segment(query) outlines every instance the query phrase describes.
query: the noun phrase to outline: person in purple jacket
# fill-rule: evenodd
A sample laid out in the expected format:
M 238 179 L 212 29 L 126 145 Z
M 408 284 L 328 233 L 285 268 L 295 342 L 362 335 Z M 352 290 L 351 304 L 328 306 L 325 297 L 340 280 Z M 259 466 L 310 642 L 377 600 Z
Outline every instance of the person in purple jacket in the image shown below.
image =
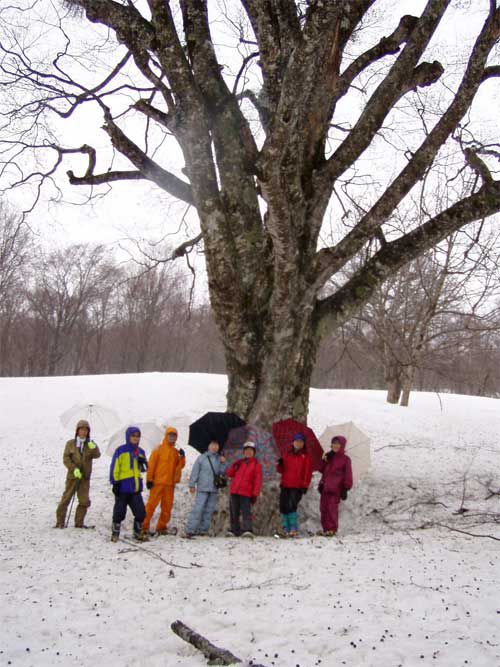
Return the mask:
M 348 491 L 353 486 L 351 460 L 344 452 L 346 444 L 346 438 L 340 435 L 332 437 L 331 444 L 331 451 L 325 454 L 321 463 L 320 470 L 322 477 L 318 487 L 321 496 L 320 507 L 322 530 L 321 534 L 325 536 L 334 536 L 338 529 L 338 515 L 340 500 L 346 500 Z

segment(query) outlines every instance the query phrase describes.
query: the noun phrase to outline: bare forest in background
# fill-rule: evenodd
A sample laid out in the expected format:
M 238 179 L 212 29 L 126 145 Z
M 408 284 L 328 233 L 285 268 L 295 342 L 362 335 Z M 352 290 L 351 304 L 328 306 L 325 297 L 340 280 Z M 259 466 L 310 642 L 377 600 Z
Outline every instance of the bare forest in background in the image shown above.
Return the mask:
M 102 245 L 76 245 L 47 252 L 37 247 L 29 226 L 3 208 L 0 223 L 0 376 L 45 376 L 163 371 L 225 373 L 224 350 L 208 301 L 193 301 L 191 273 L 179 263 L 167 262 L 147 266 L 133 262 L 120 262 Z M 455 238 L 408 266 L 377 292 L 372 300 L 348 325 L 323 340 L 313 377 L 313 387 L 388 389 L 388 400 L 396 404 L 410 389 L 492 396 L 500 396 L 500 319 L 495 299 L 498 282 L 489 264 L 493 247 L 485 241 L 467 266 L 459 239 Z M 472 287 L 467 285 L 473 271 Z

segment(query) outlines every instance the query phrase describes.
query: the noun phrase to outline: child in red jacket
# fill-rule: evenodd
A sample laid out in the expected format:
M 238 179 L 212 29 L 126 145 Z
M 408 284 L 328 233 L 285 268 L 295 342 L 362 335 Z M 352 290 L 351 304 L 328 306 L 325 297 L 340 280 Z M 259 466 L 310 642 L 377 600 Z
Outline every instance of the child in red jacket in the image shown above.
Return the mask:
M 322 534 L 329 537 L 336 534 L 338 527 L 338 513 L 340 501 L 347 499 L 347 493 L 353 486 L 351 459 L 344 452 L 347 440 L 344 436 L 339 435 L 332 438 L 331 443 L 331 451 L 325 454 L 321 463 L 320 471 L 322 476 L 318 489 L 321 495 L 320 505 L 321 521 L 323 530 Z
M 227 536 L 253 537 L 251 509 L 251 505 L 255 503 L 260 492 L 262 483 L 262 466 L 255 457 L 255 444 L 251 442 L 246 442 L 243 447 L 243 458 L 238 460 L 230 466 L 226 473 L 228 477 L 232 479 L 230 487 L 230 522 L 231 528 Z M 240 528 L 240 513 L 242 517 L 242 525 Z
M 299 503 L 309 486 L 312 478 L 312 463 L 305 445 L 305 438 L 301 433 L 294 435 L 292 447 L 279 459 L 277 470 L 281 474 L 280 509 L 283 533 L 285 537 L 296 537 L 298 533 L 298 516 L 297 511 Z

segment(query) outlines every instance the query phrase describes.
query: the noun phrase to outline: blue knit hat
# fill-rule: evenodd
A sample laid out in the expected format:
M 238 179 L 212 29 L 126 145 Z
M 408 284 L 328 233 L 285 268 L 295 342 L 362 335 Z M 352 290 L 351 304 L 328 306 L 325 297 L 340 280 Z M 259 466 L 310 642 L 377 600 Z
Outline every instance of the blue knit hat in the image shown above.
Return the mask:
M 302 433 L 298 433 L 294 435 L 293 440 L 293 441 L 298 440 L 300 440 L 304 442 L 305 444 L 306 439 L 304 435 Z

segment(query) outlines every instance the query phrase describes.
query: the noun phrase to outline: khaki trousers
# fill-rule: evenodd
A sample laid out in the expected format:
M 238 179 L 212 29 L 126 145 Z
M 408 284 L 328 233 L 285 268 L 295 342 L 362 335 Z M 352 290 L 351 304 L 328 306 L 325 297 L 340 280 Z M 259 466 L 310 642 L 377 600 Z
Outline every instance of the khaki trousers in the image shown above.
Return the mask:
M 83 479 L 79 480 L 67 478 L 65 489 L 57 508 L 56 513 L 56 525 L 59 527 L 65 527 L 67 509 L 75 492 L 77 494 L 78 504 L 75 514 L 75 527 L 82 527 L 87 510 L 91 503 L 89 497 L 90 480 Z

